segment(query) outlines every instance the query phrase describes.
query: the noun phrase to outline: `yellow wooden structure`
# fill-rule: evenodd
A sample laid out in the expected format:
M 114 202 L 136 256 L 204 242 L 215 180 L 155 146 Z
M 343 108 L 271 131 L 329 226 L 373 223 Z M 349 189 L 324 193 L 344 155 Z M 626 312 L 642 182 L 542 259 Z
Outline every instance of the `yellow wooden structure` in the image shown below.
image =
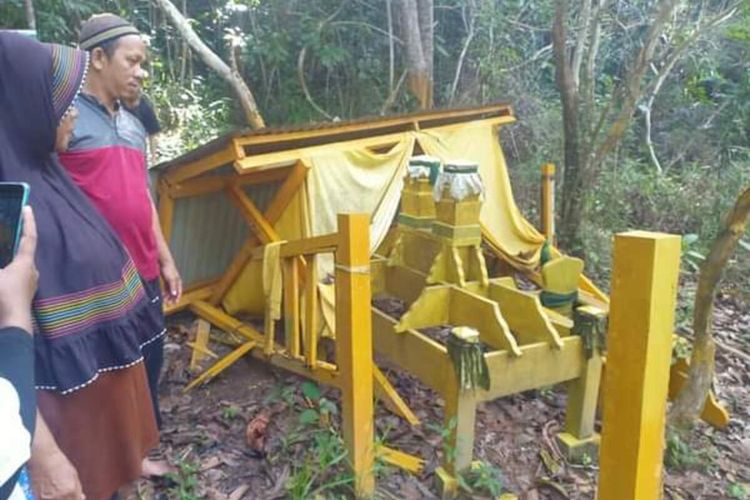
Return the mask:
M 422 468 L 422 459 L 385 447 L 373 448 L 373 394 L 414 426 L 419 421 L 371 359 L 373 349 L 415 376 L 445 399 L 445 421 L 452 434 L 448 447 L 454 449 L 439 475 L 448 479 L 471 465 L 476 404 L 534 388 L 566 382 L 569 392 L 567 419 L 559 440 L 570 457 L 591 452 L 598 443 L 594 423 L 603 359 L 591 326 L 606 319 L 610 300 L 582 275 L 575 277 L 580 316 L 562 314 L 542 306 L 538 293 L 518 289 L 515 277 L 521 274 L 541 288 L 546 284 L 552 292 L 561 292 L 558 273 L 540 270 L 539 257 L 545 237 L 524 220 L 514 203 L 497 136 L 498 127 L 515 121 L 510 106 L 500 104 L 468 109 L 440 111 L 311 127 L 237 133 L 217 140 L 177 160 L 158 167 L 158 203 L 161 226 L 171 246 L 188 245 L 177 265 L 182 269 L 217 263 L 219 257 L 196 263 L 191 255 L 229 246 L 234 250 L 217 274 L 190 280 L 181 302 L 167 309 L 168 314 L 188 308 L 201 319 L 193 343 L 195 365 L 203 357 L 216 358 L 208 343 L 208 324 L 244 338 L 231 354 L 217 361 L 190 385 L 207 381 L 245 354 L 342 390 L 342 425 L 360 496 L 373 492 L 372 461 L 375 455 L 415 473 Z M 435 204 L 430 181 L 405 175 L 408 158 L 425 153 L 444 159 L 459 152 L 478 164 L 486 188 L 483 205 L 477 195 L 455 200 L 447 190 Z M 445 345 L 423 331 L 437 325 L 469 326 L 478 329 L 491 382 L 489 388 L 466 391 L 458 383 Z M 265 331 L 259 331 L 229 312 L 230 298 L 250 301 L 263 274 L 262 294 L 274 288 L 269 246 L 278 258 L 281 311 L 267 300 L 256 313 L 266 315 Z M 348 183 L 371 174 L 365 162 L 346 177 L 335 172 L 364 157 L 395 165 L 380 178 L 387 188 L 372 187 L 346 198 Z M 202 225 L 205 230 L 222 226 L 234 215 L 244 226 L 242 236 L 228 233 L 215 241 L 201 234 L 185 237 L 190 225 Z M 388 296 L 401 300 L 407 310 L 399 318 L 371 305 L 371 297 Z M 322 360 L 317 348 L 321 334 L 335 339 L 335 361 Z M 490 273 L 485 262 L 485 250 L 505 264 Z M 331 223 L 331 213 L 361 211 L 365 207 L 368 215 L 341 215 Z M 545 189 L 545 211 L 551 210 L 552 189 Z M 216 203 L 228 200 L 235 209 L 232 215 Z M 550 213 L 545 214 L 547 237 L 553 237 Z M 282 316 L 283 332 L 276 332 L 275 314 Z M 399 199 L 402 207 L 397 226 L 392 226 Z M 570 287 L 570 266 L 565 266 L 564 287 Z M 553 169 L 546 167 L 546 182 L 550 183 Z M 364 200 L 380 188 L 383 196 Z M 326 181 L 337 189 L 320 190 Z M 212 206 L 221 216 L 203 210 Z M 561 255 L 552 247 L 553 258 Z

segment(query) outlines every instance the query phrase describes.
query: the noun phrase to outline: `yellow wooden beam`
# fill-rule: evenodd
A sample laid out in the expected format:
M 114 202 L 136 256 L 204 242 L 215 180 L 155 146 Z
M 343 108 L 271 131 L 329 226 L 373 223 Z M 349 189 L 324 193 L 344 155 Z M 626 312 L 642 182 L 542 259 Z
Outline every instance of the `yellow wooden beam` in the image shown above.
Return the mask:
M 182 296 L 176 304 L 164 305 L 164 314 L 167 316 L 188 308 L 194 302 L 200 300 L 204 300 L 210 297 L 215 286 L 216 281 L 212 281 L 207 284 L 201 283 L 198 287 L 187 289 L 184 291 Z
M 195 327 L 194 325 L 195 335 L 194 342 L 191 346 L 193 350 L 191 357 L 190 366 L 191 370 L 197 370 L 200 362 L 206 355 L 210 356 L 214 353 L 208 350 L 208 344 L 211 326 L 209 322 L 203 319 L 199 318 L 195 320 Z
M 369 266 L 369 214 L 347 214 L 338 216 L 339 246 L 335 255 L 336 311 L 336 357 L 341 382 L 342 400 L 342 429 L 349 459 L 354 471 L 354 489 L 357 497 L 370 498 L 374 492 L 374 428 L 372 330 L 370 313 L 371 301 Z
M 318 289 L 317 266 L 313 254 L 307 258 L 305 289 L 305 319 L 304 338 L 306 339 L 305 346 L 305 358 L 307 366 L 312 367 L 316 365 L 318 356 L 317 351 L 319 321 L 318 320 Z M 292 272 L 297 272 L 296 265 Z M 298 259 L 290 259 L 295 263 Z M 299 334 L 296 338 L 298 343 Z
M 559 349 L 563 346 L 557 331 L 543 309 L 538 296 L 532 293 L 519 290 L 514 287 L 496 283 L 491 283 L 489 287 L 489 298 L 496 301 L 499 305 L 502 314 L 516 338 L 521 345 L 539 342 L 547 342 Z
M 288 206 L 294 195 L 304 182 L 308 169 L 299 162 L 290 172 L 288 176 L 273 198 L 264 215 L 269 224 L 275 224 Z M 259 241 L 255 235 L 251 234 L 243 244 L 240 250 L 235 256 L 210 297 L 210 303 L 218 305 L 239 276 L 252 256 L 254 248 L 258 246 Z
M 713 426 L 721 430 L 726 429 L 730 422 L 730 416 L 727 410 L 716 398 L 712 390 L 710 391 L 701 414 L 701 419 Z M 689 366 L 687 360 L 683 358 L 679 358 L 671 367 L 670 371 L 669 386 L 669 400 L 675 399 L 682 389 L 688 378 Z
M 379 368 L 373 364 L 374 384 L 375 392 L 377 396 L 391 412 L 404 418 L 410 425 L 415 426 L 420 425 L 420 420 L 413 412 Z
M 407 453 L 382 445 L 378 445 L 376 448 L 376 455 L 385 462 L 416 475 L 421 474 L 425 464 L 425 460 Z
M 300 324 L 301 320 L 300 307 L 300 289 L 298 263 L 297 259 L 283 259 L 283 267 L 284 285 L 283 289 L 284 299 L 284 324 L 285 346 L 291 356 L 294 358 L 300 357 Z
M 231 184 L 235 184 L 241 186 L 256 185 L 279 181 L 287 178 L 290 174 L 292 168 L 277 168 L 254 171 L 243 175 L 236 174 L 208 175 L 183 181 L 173 185 L 169 185 L 168 190 L 169 194 L 174 198 L 180 198 L 204 195 L 220 191 L 224 189 Z
M 168 170 L 162 177 L 167 180 L 169 184 L 175 184 L 232 162 L 236 159 L 234 146 L 230 145 L 217 152 L 190 162 L 181 165 Z
M 555 245 L 555 165 L 551 163 L 542 164 L 541 171 L 541 229 L 547 240 L 551 245 Z
M 264 244 L 280 240 L 279 235 L 263 214 L 240 186 L 234 185 L 230 185 L 226 190 L 230 198 L 238 208 L 248 224 L 252 227 L 259 239 Z
M 292 240 L 284 243 L 280 251 L 281 256 L 285 258 L 310 254 L 325 253 L 329 253 L 334 251 L 338 245 L 340 239 L 337 233 L 330 234 L 296 240 Z
M 229 354 L 219 360 L 186 386 L 182 392 L 186 392 L 193 388 L 207 382 L 217 376 L 226 369 L 256 346 L 258 344 L 253 341 L 248 341 L 235 349 Z
M 600 459 L 599 500 L 658 499 L 662 494 L 662 476 L 666 409 L 681 243 L 679 236 L 634 231 L 615 235 L 608 339 L 607 376 L 604 398 L 603 426 Z

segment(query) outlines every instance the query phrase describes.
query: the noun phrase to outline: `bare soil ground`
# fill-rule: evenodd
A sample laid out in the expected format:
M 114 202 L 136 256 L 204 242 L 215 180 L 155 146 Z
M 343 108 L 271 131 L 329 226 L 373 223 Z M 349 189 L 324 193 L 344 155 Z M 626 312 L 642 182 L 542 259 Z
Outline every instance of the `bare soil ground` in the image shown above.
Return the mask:
M 162 434 L 162 452 L 181 469 L 172 484 L 141 481 L 136 494 L 142 498 L 214 499 L 341 498 L 350 497 L 350 480 L 345 471 L 340 441 L 335 431 L 337 423 L 335 391 L 323 388 L 318 393 L 300 378 L 245 357 L 207 385 L 183 394 L 183 388 L 192 376 L 188 371 L 190 350 L 186 345 L 193 318 L 185 313 L 171 319 L 165 371 L 161 388 L 161 402 L 165 425 Z M 750 310 L 731 296 L 720 296 L 715 313 L 714 329 L 720 344 L 717 356 L 717 394 L 733 415 L 730 428 L 721 432 L 699 422 L 687 440 L 669 439 L 666 456 L 665 499 L 750 499 L 750 335 Z M 524 499 L 557 498 L 594 499 L 598 470 L 596 464 L 576 465 L 564 463 L 556 452 L 553 436 L 564 421 L 565 393 L 561 388 L 549 388 L 504 398 L 483 405 L 478 409 L 475 456 L 501 472 L 501 477 L 489 472 L 484 478 L 484 486 L 499 487 Z M 379 467 L 377 497 L 388 499 L 438 498 L 433 474 L 442 457 L 442 400 L 415 378 L 386 367 L 385 373 L 424 424 L 416 430 L 378 404 L 376 420 L 378 435 L 387 445 L 422 456 L 426 461 L 425 471 L 417 477 L 393 468 Z M 489 498 L 488 488 L 477 488 L 465 498 Z M 253 434 L 249 443 L 246 434 L 249 423 Z M 481 486 L 482 478 L 475 479 L 472 485 Z M 218 352 L 227 352 L 228 348 L 217 346 Z

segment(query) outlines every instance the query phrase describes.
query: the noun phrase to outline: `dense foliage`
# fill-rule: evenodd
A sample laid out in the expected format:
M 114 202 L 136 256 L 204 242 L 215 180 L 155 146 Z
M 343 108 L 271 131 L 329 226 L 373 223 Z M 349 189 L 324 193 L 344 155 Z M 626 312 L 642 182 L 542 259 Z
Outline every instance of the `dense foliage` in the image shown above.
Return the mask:
M 622 142 L 606 161 L 586 199 L 584 241 L 589 264 L 597 271 L 608 268 L 611 232 L 635 227 L 699 235 L 693 246 L 698 252 L 716 233 L 720 217 L 750 178 L 750 8 L 747 1 L 729 18 L 695 39 L 677 62 L 653 103 L 651 135 L 663 172 L 654 169 L 646 144 L 642 101 Z M 401 83 L 405 64 L 397 0 L 178 0 L 174 3 L 194 20 L 193 27 L 210 47 L 226 60 L 231 43 L 241 46 L 240 69 L 255 95 L 266 122 L 272 126 L 415 110 L 416 102 Z M 554 1 L 435 0 L 434 100 L 437 107 L 470 105 L 503 100 L 513 104 L 520 122 L 503 130 L 502 141 L 509 159 L 517 200 L 531 221 L 536 220 L 538 165 L 549 160 L 562 165 L 562 125 L 551 38 Z M 159 9 L 148 0 L 34 0 L 39 37 L 44 41 L 73 42 L 80 22 L 92 13 L 109 10 L 130 18 L 151 38 L 149 91 L 168 130 L 161 154 L 169 158 L 242 123 L 231 89 L 192 54 Z M 598 55 L 594 90 L 597 104 L 607 103 L 649 26 L 654 0 L 615 0 L 604 2 L 603 34 Z M 656 52 L 667 54 L 690 34 L 691 27 L 728 7 L 728 1 L 682 1 Z M 26 28 L 24 0 L 4 0 L 0 5 L 0 27 Z M 570 0 L 571 17 L 591 0 Z M 651 67 L 646 79 L 653 80 L 660 70 L 659 61 Z M 747 252 L 737 257 L 747 262 Z

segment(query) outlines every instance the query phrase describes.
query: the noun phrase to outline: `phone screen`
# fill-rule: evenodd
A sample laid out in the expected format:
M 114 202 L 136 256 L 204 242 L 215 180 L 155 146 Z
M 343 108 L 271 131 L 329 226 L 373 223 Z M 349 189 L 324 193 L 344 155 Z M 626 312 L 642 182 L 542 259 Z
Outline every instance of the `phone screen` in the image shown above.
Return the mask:
M 7 266 L 13 259 L 19 237 L 21 216 L 22 208 L 25 202 L 25 192 L 23 184 L 0 184 L 0 268 Z

